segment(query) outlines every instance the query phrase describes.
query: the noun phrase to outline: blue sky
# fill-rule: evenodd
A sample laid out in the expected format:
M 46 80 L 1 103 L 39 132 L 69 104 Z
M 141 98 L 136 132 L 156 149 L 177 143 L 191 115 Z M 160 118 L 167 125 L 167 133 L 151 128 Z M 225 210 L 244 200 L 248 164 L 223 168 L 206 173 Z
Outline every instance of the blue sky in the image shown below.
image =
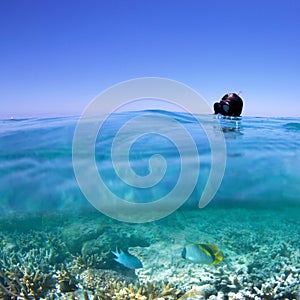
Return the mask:
M 73 1 L 9 0 L 0 2 L 0 117 L 60 115 L 80 114 L 86 105 L 100 92 L 118 82 L 139 77 L 152 76 L 165 77 L 183 82 L 201 94 L 211 105 L 226 93 L 241 91 L 245 104 L 243 115 L 258 116 L 300 116 L 300 20 L 299 16 L 300 1 L 296 0 L 185 0 L 144 1 L 140 0 L 98 1 Z

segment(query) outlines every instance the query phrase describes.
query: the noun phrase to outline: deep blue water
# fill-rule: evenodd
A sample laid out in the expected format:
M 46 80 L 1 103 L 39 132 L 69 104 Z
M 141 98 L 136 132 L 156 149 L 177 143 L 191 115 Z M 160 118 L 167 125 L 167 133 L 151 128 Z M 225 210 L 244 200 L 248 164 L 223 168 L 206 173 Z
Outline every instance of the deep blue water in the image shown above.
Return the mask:
M 208 178 L 212 162 L 212 154 L 209 140 L 198 122 L 205 123 L 218 133 L 218 127 L 214 129 L 216 121 L 220 124 L 226 145 L 226 169 L 219 189 L 209 205 L 236 206 L 250 205 L 283 206 L 300 203 L 300 118 L 263 118 L 243 117 L 237 120 L 227 119 L 219 119 L 215 116 L 193 116 L 181 113 L 167 113 L 160 111 L 145 111 L 141 112 L 119 113 L 107 119 L 96 139 L 95 158 L 100 176 L 114 194 L 123 199 L 133 202 L 152 202 L 164 197 L 176 186 L 182 168 L 181 163 L 180 149 L 184 149 L 186 156 L 186 163 L 192 173 L 200 168 L 196 186 L 186 202 L 185 207 L 196 207 Z M 58 118 L 0 120 L 0 211 L 1 215 L 16 212 L 29 212 L 90 209 L 92 207 L 79 188 L 74 173 L 72 161 L 72 145 L 74 133 L 79 117 L 60 117 Z M 118 176 L 111 159 L 111 149 L 114 138 L 125 121 L 147 114 L 147 119 L 135 126 L 130 127 L 130 131 L 124 135 L 117 146 L 118 164 L 121 171 L 126 169 L 127 160 L 134 172 L 141 177 L 147 176 L 156 168 L 162 168 L 161 160 L 150 166 L 149 159 L 156 154 L 161 154 L 166 164 L 166 171 L 161 181 L 149 188 L 131 187 Z M 198 162 L 181 132 L 177 131 L 178 122 L 195 141 L 200 161 Z M 132 144 L 127 154 L 122 145 L 130 140 L 134 134 L 139 132 L 145 125 L 145 134 Z M 165 115 L 174 120 L 174 125 L 159 124 L 159 118 Z M 164 134 L 159 135 L 149 129 L 152 123 Z M 175 134 L 180 147 L 167 137 Z M 183 178 L 188 186 L 190 178 Z M 91 179 L 87 170 L 87 182 Z M 81 163 L 85 164 L 84 152 Z M 126 171 L 121 175 L 126 177 Z M 87 130 L 86 137 L 90 136 Z

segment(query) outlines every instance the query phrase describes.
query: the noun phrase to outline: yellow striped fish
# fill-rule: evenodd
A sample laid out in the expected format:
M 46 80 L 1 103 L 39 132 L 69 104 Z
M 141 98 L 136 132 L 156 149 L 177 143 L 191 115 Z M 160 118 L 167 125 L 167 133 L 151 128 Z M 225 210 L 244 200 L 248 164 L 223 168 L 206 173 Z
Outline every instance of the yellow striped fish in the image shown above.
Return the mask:
M 218 265 L 223 259 L 223 253 L 219 250 L 217 246 L 216 246 L 212 244 L 201 243 L 197 244 L 190 244 L 184 247 L 183 251 L 182 252 L 182 256 L 183 258 L 195 263 L 208 264 Z

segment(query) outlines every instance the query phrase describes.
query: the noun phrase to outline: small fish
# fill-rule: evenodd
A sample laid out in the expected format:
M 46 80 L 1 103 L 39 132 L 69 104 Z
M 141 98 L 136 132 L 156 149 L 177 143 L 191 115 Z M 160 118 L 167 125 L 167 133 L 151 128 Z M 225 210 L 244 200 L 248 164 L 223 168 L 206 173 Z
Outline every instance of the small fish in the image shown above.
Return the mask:
M 143 267 L 142 262 L 136 257 L 128 253 L 123 252 L 121 248 L 119 253 L 118 249 L 117 247 L 115 252 L 111 251 L 116 257 L 114 260 L 127 268 L 132 269 L 144 268 Z
M 219 250 L 217 246 L 211 244 L 202 243 L 198 244 L 190 244 L 183 248 L 182 255 L 183 258 L 195 263 L 208 264 L 218 265 L 223 259 L 223 253 Z

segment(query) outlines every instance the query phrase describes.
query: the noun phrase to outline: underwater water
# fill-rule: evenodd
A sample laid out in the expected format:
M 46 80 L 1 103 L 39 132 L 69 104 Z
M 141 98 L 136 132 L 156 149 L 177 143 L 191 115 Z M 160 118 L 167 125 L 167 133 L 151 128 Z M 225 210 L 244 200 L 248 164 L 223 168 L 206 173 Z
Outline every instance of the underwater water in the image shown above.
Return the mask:
M 89 127 L 81 138 L 78 149 L 74 152 L 74 135 L 79 117 L 0 120 L 0 299 L 213 299 L 299 299 L 300 267 L 300 150 L 300 118 L 261 118 L 245 117 L 233 119 L 159 111 L 140 111 L 101 117 L 102 126 L 96 137 L 90 136 Z M 160 218 L 154 218 L 148 222 L 124 222 L 116 217 L 111 218 L 95 209 L 99 205 L 89 198 L 95 195 L 96 201 L 108 203 L 115 216 L 123 212 L 116 200 L 110 200 L 113 195 L 131 204 L 152 204 L 167 196 L 180 183 L 180 187 L 173 197 L 179 204 Z M 219 248 L 223 255 L 222 261 L 217 264 L 191 262 L 182 257 L 184 246 L 203 243 Z M 142 262 L 143 268 L 131 269 L 115 261 L 113 253 L 117 247 L 129 253 Z M 199 209 L 199 200 L 211 178 L 213 167 L 217 173 L 211 183 L 213 197 L 204 208 Z M 87 160 L 84 137 L 94 142 L 92 165 Z M 101 177 L 106 188 L 97 186 L 96 176 Z M 78 176 L 73 168 L 75 159 L 82 174 Z M 130 120 L 137 122 L 127 128 L 121 127 Z M 167 127 L 163 117 L 173 120 Z M 97 176 L 89 170 L 94 166 L 97 168 Z M 188 169 L 188 176 L 179 176 Z M 81 187 L 85 184 L 90 187 L 86 190 Z M 205 128 L 212 128 L 208 135 Z M 190 139 L 194 141 L 194 146 L 189 144 Z

